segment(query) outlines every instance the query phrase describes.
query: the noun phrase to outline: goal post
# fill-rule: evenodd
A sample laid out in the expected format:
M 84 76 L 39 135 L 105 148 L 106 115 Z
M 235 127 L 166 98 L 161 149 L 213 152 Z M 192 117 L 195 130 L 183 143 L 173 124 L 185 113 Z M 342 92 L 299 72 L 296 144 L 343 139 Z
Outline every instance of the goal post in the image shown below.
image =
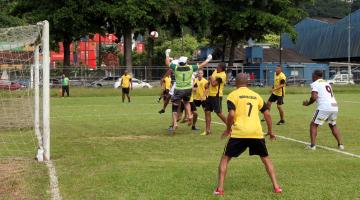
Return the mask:
M 33 25 L 4 28 L 0 28 L 0 114 L 0 150 L 0 159 L 23 158 L 33 158 L 35 154 L 38 161 L 50 160 L 50 86 L 49 82 L 50 72 L 49 29 L 49 24 L 46 20 Z

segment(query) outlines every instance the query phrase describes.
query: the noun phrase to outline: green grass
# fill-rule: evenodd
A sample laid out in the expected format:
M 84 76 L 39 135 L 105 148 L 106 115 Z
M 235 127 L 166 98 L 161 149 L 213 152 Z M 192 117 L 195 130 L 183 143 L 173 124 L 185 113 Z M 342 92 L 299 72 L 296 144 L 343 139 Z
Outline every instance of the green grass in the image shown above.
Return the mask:
M 64 199 L 218 199 L 210 195 L 216 184 L 218 162 L 226 141 L 218 138 L 224 127 L 220 125 L 213 125 L 213 134 L 203 138 L 183 124 L 175 137 L 169 137 L 166 129 L 170 122 L 169 110 L 163 115 L 157 114 L 161 104 L 154 103 L 157 96 L 134 96 L 132 103 L 120 103 L 118 93 L 112 94 L 111 89 L 106 89 L 102 98 L 98 89 L 90 89 L 87 95 L 85 89 L 74 90 L 72 98 L 52 98 L 52 158 L 56 164 L 60 187 Z M 358 187 L 360 159 L 320 149 L 314 152 L 304 150 L 304 145 L 279 139 L 267 143 L 270 154 L 277 171 L 278 179 L 284 190 L 284 194 L 278 195 L 273 194 L 270 182 L 258 157 L 249 157 L 246 152 L 239 158 L 231 161 L 225 187 L 226 194 L 223 199 L 351 199 L 360 198 Z M 287 124 L 283 126 L 275 126 L 274 129 L 277 134 L 308 142 L 308 125 L 315 107 L 301 107 L 302 100 L 308 98 L 308 88 L 295 88 L 299 94 L 290 94 L 285 98 L 285 107 Z M 360 110 L 357 104 L 346 101 L 360 102 L 360 95 L 353 94 L 354 88 L 341 88 L 349 92 L 336 94 L 340 107 L 338 125 L 344 137 L 346 151 L 360 155 L 358 117 Z M 337 144 L 326 126 L 319 129 L 318 143 L 335 149 Z M 279 120 L 275 107 L 272 111 L 274 121 Z M 203 128 L 205 122 L 199 121 L 198 126 Z M 149 90 L 156 95 L 155 90 Z M 220 121 L 214 116 L 214 121 Z
M 170 123 L 170 106 L 165 114 L 158 115 L 161 104 L 155 103 L 160 89 L 134 90 L 131 103 L 121 103 L 119 90 L 108 88 L 71 88 L 71 98 L 62 98 L 56 97 L 58 90 L 52 90 L 51 109 L 51 155 L 56 167 L 61 194 L 65 200 L 98 199 L 197 199 L 219 199 L 211 195 L 216 184 L 218 163 L 226 141 L 219 138 L 225 126 L 212 124 L 213 134 L 205 137 L 199 136 L 197 132 L 193 132 L 186 126 L 181 124 L 176 136 L 168 136 L 167 128 Z M 270 156 L 276 168 L 278 180 L 284 191 L 281 195 L 273 194 L 271 183 L 259 158 L 248 156 L 247 152 L 238 158 L 231 161 L 225 184 L 225 196 L 221 199 L 356 199 L 360 199 L 359 181 L 360 177 L 360 159 L 321 149 L 314 151 L 306 151 L 303 144 L 280 139 L 267 143 Z M 286 126 L 274 126 L 274 133 L 304 141 L 309 141 L 308 125 L 315 107 L 301 107 L 302 100 L 309 98 L 309 87 L 288 88 L 288 94 L 285 99 Z M 335 87 L 334 91 L 340 106 L 338 125 L 343 135 L 346 151 L 360 155 L 358 116 L 360 99 L 360 87 Z M 39 192 L 39 199 L 49 199 L 49 187 L 45 165 L 32 165 L 37 169 L 33 176 L 25 176 L 30 198 L 34 193 Z M 336 148 L 337 144 L 326 125 L 319 129 L 318 143 L 325 146 Z M 255 88 L 266 99 L 270 88 Z M 280 120 L 274 104 L 272 114 L 274 123 Z M 205 122 L 199 121 L 198 126 L 203 130 Z M 213 114 L 213 120 L 219 122 L 217 117 Z M 232 89 L 227 87 L 226 94 Z M 201 119 L 204 113 L 199 111 Z

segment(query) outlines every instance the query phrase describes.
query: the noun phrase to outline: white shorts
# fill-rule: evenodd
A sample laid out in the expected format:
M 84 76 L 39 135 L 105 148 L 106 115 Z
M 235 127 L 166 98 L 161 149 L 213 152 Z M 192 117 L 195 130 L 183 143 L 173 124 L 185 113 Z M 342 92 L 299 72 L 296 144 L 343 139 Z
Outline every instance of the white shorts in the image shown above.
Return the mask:
M 312 122 L 313 122 L 318 125 L 323 125 L 325 121 L 329 124 L 334 125 L 336 125 L 337 113 L 339 112 L 335 111 L 330 111 L 316 110 L 313 116 Z

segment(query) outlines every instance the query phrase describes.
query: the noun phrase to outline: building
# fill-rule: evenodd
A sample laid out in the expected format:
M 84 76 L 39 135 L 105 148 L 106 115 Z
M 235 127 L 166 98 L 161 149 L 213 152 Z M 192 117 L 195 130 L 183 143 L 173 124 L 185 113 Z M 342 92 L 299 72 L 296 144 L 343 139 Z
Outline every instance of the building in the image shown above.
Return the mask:
M 332 18 L 328 19 L 324 18 L 306 18 L 294 26 L 297 33 L 297 37 L 294 43 L 287 34 L 282 34 L 282 47 L 293 49 L 302 54 L 312 59 L 312 60 L 328 62 L 347 62 L 348 56 L 349 33 L 348 29 L 349 23 L 349 19 L 351 20 L 350 43 L 350 53 L 351 61 L 360 62 L 360 10 L 359 10 L 346 17 L 341 19 Z

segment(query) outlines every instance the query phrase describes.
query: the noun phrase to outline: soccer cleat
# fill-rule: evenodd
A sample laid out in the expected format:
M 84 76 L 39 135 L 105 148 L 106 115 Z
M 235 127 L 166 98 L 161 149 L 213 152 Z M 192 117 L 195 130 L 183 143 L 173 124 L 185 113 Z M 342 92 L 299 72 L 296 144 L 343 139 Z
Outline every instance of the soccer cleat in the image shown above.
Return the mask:
M 284 120 L 280 120 L 276 125 L 281 125 L 285 124 L 285 121 Z
M 338 147 L 339 150 L 344 150 L 344 145 L 343 144 L 339 144 Z
M 279 187 L 275 188 L 274 189 L 274 193 L 282 193 L 282 189 Z
M 310 150 L 316 150 L 316 146 L 314 145 L 307 145 L 305 149 Z
M 194 126 L 193 125 L 191 129 L 194 131 L 199 131 L 200 129 Z
M 224 191 L 222 190 L 218 190 L 220 189 L 216 188 L 213 193 L 213 195 L 219 196 L 223 196 L 224 195 Z
M 157 113 L 161 114 L 166 112 L 164 111 L 166 110 L 162 109 Z
M 205 131 L 199 135 L 204 136 L 211 134 L 210 133 L 210 132 Z

